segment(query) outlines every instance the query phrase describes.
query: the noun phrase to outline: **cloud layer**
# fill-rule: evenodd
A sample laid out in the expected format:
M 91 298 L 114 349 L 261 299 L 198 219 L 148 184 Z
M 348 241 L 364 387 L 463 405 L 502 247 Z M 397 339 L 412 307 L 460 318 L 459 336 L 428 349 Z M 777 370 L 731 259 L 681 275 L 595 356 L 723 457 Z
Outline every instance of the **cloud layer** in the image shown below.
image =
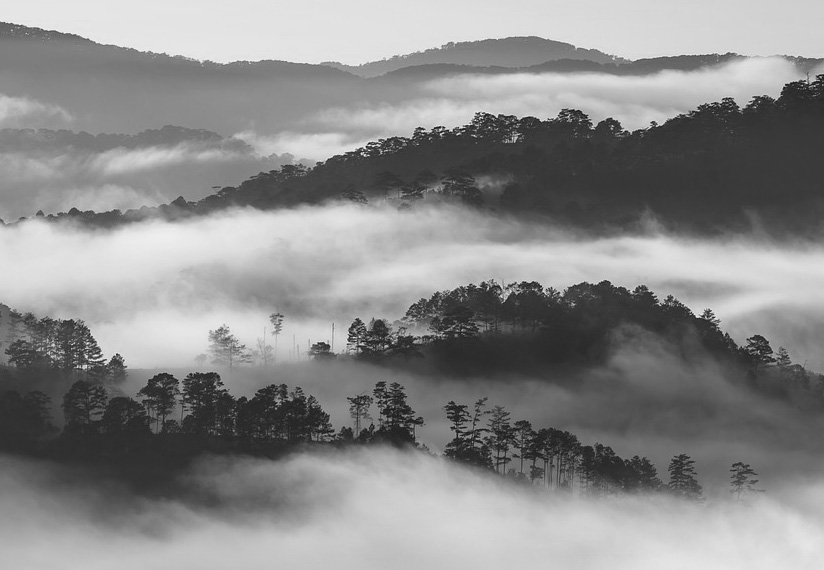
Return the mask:
M 29 128 L 34 127 L 64 126 L 73 120 L 71 115 L 66 110 L 59 106 L 45 103 L 26 97 L 18 97 L 10 96 L 0 93 L 0 128 L 17 127 L 24 125 Z
M 391 136 L 409 136 L 418 125 L 428 128 L 440 125 L 450 128 L 467 124 L 477 111 L 552 119 L 563 107 L 584 110 L 596 122 L 608 117 L 616 118 L 628 129 L 645 128 L 653 121 L 661 123 L 676 115 L 693 109 L 701 104 L 733 96 L 742 107 L 755 95 L 777 96 L 784 84 L 801 78 L 792 64 L 783 59 L 764 58 L 743 60 L 690 72 L 668 71 L 642 76 L 619 76 L 600 73 L 465 74 L 411 84 L 402 98 L 390 97 L 382 101 L 364 102 L 322 109 L 300 120 L 289 130 L 273 136 L 256 138 L 261 149 L 276 152 L 287 151 L 320 159 L 355 148 L 365 141 Z M 251 136 L 246 141 L 256 145 Z
M 197 200 L 213 193 L 212 187 L 234 185 L 259 172 L 279 167 L 281 163 L 277 156 L 266 158 L 252 153 L 246 148 L 185 142 L 177 144 L 150 145 L 135 148 L 117 147 L 99 151 L 77 148 L 70 145 L 45 148 L 27 148 L 0 154 L 0 216 L 9 221 L 22 216 L 32 216 L 38 209 L 48 213 L 67 211 L 73 207 L 83 210 L 107 211 L 115 208 L 123 210 L 166 203 L 182 195 L 189 200 Z
M 644 283 L 663 296 L 673 294 L 697 312 L 711 306 L 738 342 L 755 333 L 763 334 L 775 344 L 789 347 L 793 360 L 824 368 L 816 343 L 824 322 L 824 294 L 817 285 L 824 277 L 824 249 L 817 243 L 775 245 L 760 238 L 696 239 L 656 233 L 616 238 L 586 238 L 558 228 L 456 209 L 422 209 L 408 216 L 389 208 L 332 206 L 267 212 L 241 211 L 174 224 L 148 223 L 123 227 L 111 232 L 96 232 L 35 222 L 0 230 L 0 255 L 16 276 L 0 285 L 0 299 L 11 307 L 59 317 L 82 317 L 92 325 L 107 352 L 121 351 L 135 366 L 185 364 L 205 348 L 206 331 L 226 322 L 251 346 L 266 323 L 266 316 L 277 307 L 287 315 L 287 331 L 303 346 L 307 339 L 328 339 L 331 321 L 338 323 L 338 346 L 343 345 L 344 329 L 355 316 L 400 318 L 411 303 L 435 291 L 492 278 L 502 282 L 536 280 L 559 289 L 578 282 L 607 280 L 629 288 Z
M 135 498 L 107 485 L 73 484 L 49 473 L 49 466 L 2 459 L 4 558 L 16 568 L 46 568 L 68 563 L 73 566 L 139 569 L 163 559 L 164 566 L 205 568 L 270 568 L 275 559 L 278 565 L 305 568 L 335 567 L 345 569 L 399 568 L 404 569 L 461 567 L 486 568 L 529 565 L 541 560 L 583 569 L 618 568 L 652 569 L 727 568 L 767 569 L 776 567 L 815 568 L 824 553 L 821 542 L 824 490 L 820 483 L 798 485 L 790 497 L 780 500 L 767 496 L 750 505 L 719 503 L 703 508 L 664 499 L 631 498 L 601 501 L 548 495 L 536 490 L 514 488 L 434 459 L 381 450 L 373 450 L 347 454 L 297 455 L 277 463 L 254 460 L 208 460 L 198 465 L 185 482 L 193 495 L 207 498 L 207 506 L 193 500 Z M 41 548 L 46 535 L 50 548 Z

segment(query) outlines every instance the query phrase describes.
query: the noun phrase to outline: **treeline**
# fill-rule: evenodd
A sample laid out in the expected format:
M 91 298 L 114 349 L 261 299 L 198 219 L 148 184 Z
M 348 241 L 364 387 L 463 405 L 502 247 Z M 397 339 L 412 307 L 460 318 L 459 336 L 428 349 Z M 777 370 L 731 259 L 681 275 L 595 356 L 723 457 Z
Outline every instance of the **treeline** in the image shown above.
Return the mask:
M 381 139 L 308 168 L 291 165 L 258 175 L 235 187 L 226 187 L 195 204 L 181 199 L 172 204 L 133 212 L 127 217 L 116 211 L 101 214 L 73 211 L 71 218 L 95 225 L 107 225 L 155 217 L 171 219 L 199 215 L 234 206 L 251 206 L 262 210 L 343 198 L 354 202 L 389 201 L 409 210 L 420 200 L 456 201 L 529 215 L 542 214 L 563 222 L 601 231 L 636 228 L 640 218 L 651 213 L 665 223 L 703 233 L 749 228 L 754 220 L 771 229 L 794 234 L 817 230 L 824 209 L 817 172 L 811 166 L 824 151 L 824 74 L 811 79 L 785 84 L 779 99 L 757 95 L 743 109 L 731 98 L 705 105 L 660 124 L 628 133 L 616 119 L 608 118 L 596 124 L 581 110 L 565 109 L 552 119 L 478 113 L 469 124 L 455 128 L 416 129 L 412 136 Z
M 341 446 L 382 444 L 425 449 L 418 444 L 417 429 L 425 423 L 409 404 L 404 386 L 396 382 L 378 381 L 370 395 L 365 393 L 347 398 L 352 424 L 335 432 L 326 413 L 314 396 L 307 396 L 302 389 L 273 384 L 258 390 L 251 398 L 231 396 L 216 372 L 188 374 L 182 382 L 167 372 L 152 376 L 134 398 L 123 396 L 109 397 L 105 388 L 78 380 L 63 397 L 64 428 L 60 431 L 53 425 L 49 398 L 38 391 L 21 396 L 13 390 L 0 394 L 0 443 L 3 449 L 72 461 L 117 462 L 155 461 L 161 473 L 175 468 L 164 461 L 170 451 L 179 460 L 204 452 L 265 454 L 273 457 L 297 446 L 323 444 Z M 592 495 L 667 492 L 693 500 L 703 499 L 692 458 L 685 454 L 676 455 L 668 465 L 669 483 L 664 485 L 654 464 L 647 457 L 620 458 L 609 445 L 583 445 L 573 433 L 549 427 L 535 430 L 528 420 L 511 421 L 510 414 L 503 406 L 488 407 L 486 398 L 478 399 L 472 407 L 450 401 L 443 408 L 454 436 L 443 451 L 446 458 L 522 482 L 567 492 Z M 740 498 L 742 493 L 755 492 L 756 474 L 747 464 L 733 463 L 732 491 Z M 181 422 L 171 417 L 180 411 Z
M 368 325 L 358 317 L 349 327 L 347 351 L 353 358 L 408 366 L 409 358 L 425 356 L 429 364 L 454 374 L 487 375 L 516 371 L 527 373 L 545 370 L 547 366 L 568 365 L 587 367 L 605 363 L 614 344 L 614 333 L 620 328 L 634 327 L 654 333 L 657 338 L 670 343 L 685 360 L 708 353 L 748 385 L 802 407 L 824 410 L 824 377 L 792 362 L 789 352 L 784 346 L 775 350 L 764 336 L 755 333 L 740 347 L 720 326 L 720 321 L 710 308 L 697 315 L 671 294 L 662 300 L 642 284 L 631 291 L 605 281 L 595 284 L 583 282 L 559 291 L 536 282 L 524 282 L 501 285 L 492 280 L 435 293 L 411 305 L 402 319 L 390 324 L 386 319 L 371 319 Z M 319 343 L 313 347 L 315 357 L 331 358 L 327 343 Z
M 117 384 L 125 380 L 127 374 L 125 360 L 120 354 L 116 354 L 107 361 L 97 341 L 84 321 L 77 319 L 55 319 L 48 317 L 38 318 L 32 313 L 22 313 L 11 309 L 3 323 L 6 333 L 4 341 L 0 345 L 6 347 L 4 351 L 8 364 L 20 370 L 25 370 L 41 376 L 54 372 L 67 376 L 78 375 L 96 382 Z

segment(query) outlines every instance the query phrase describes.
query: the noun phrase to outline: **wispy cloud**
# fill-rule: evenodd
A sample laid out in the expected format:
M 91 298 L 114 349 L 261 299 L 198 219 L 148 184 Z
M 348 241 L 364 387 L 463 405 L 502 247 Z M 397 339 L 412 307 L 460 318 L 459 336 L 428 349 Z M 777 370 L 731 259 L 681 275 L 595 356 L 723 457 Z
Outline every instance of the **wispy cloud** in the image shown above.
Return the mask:
M 0 128 L 13 127 L 24 125 L 28 127 L 37 126 L 41 127 L 50 126 L 55 124 L 64 125 L 72 122 L 72 117 L 69 112 L 59 106 L 45 103 L 26 97 L 12 97 L 0 93 Z
M 9 219 L 31 215 L 41 209 L 48 213 L 67 210 L 73 207 L 90 208 L 100 211 L 158 205 L 183 195 L 190 200 L 196 200 L 213 192 L 212 186 L 234 185 L 259 172 L 280 166 L 279 161 L 232 149 L 192 143 L 182 143 L 175 145 L 158 145 L 134 148 L 119 147 L 99 152 L 77 149 L 70 146 L 55 149 L 25 150 L 0 154 L 0 216 Z

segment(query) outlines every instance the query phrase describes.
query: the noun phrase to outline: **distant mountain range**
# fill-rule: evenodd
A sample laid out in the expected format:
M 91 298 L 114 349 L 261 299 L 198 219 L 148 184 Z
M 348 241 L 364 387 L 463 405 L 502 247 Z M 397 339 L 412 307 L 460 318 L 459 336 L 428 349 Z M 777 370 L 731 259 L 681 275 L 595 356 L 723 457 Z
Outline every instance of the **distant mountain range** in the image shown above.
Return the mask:
M 211 130 L 226 135 L 248 130 L 265 133 L 298 128 L 305 118 L 326 109 L 360 105 L 394 104 L 420 96 L 427 80 L 463 73 L 494 73 L 593 72 L 615 74 L 649 74 L 669 69 L 686 70 L 719 64 L 741 56 L 733 54 L 688 56 L 630 61 L 601 52 L 535 37 L 463 42 L 358 66 L 331 63 L 320 65 L 275 61 L 217 63 L 100 44 L 75 35 L 0 22 L 0 94 L 10 97 L 27 98 L 59 110 L 23 124 L 8 125 L 8 117 L 0 126 L 66 127 L 93 132 L 137 132 L 167 123 Z M 790 58 L 803 72 L 823 63 L 821 59 Z
M 412 66 L 444 64 L 479 67 L 524 68 L 552 61 L 562 60 L 587 61 L 598 63 L 626 63 L 628 60 L 609 55 L 597 50 L 579 48 L 570 44 L 532 36 L 533 37 L 514 37 L 467 42 L 449 43 L 441 47 L 404 55 L 399 55 L 383 60 L 370 62 L 355 66 L 347 65 L 336 62 L 325 62 L 323 64 L 364 77 L 374 77 Z
M 81 36 L 0 22 L 0 215 L 9 220 L 38 211 L 126 209 L 165 202 L 182 194 L 189 200 L 209 199 L 213 186 L 225 186 L 294 161 L 290 151 L 299 158 L 322 159 L 375 139 L 408 133 L 414 127 L 393 125 L 387 134 L 383 118 L 352 118 L 361 110 L 401 117 L 406 106 L 452 97 L 449 91 L 432 91 L 433 80 L 466 74 L 493 75 L 524 73 L 647 75 L 667 70 L 692 71 L 746 59 L 738 54 L 685 55 L 631 61 L 599 51 L 536 37 L 519 37 L 447 44 L 442 47 L 356 66 L 330 62 L 320 65 L 275 61 L 217 63 L 99 44 Z M 296 140 L 339 136 L 343 142 L 326 154 L 293 149 Z M 798 69 L 800 77 L 824 64 L 822 59 L 787 57 Z M 460 106 L 472 94 L 457 94 L 454 105 Z

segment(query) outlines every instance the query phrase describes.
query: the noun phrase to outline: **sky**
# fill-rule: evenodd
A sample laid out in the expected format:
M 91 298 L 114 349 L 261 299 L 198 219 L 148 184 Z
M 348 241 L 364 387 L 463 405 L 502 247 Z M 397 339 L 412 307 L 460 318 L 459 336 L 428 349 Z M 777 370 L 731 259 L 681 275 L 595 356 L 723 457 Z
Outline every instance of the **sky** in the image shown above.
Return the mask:
M 824 57 L 824 43 L 820 42 L 819 24 L 824 18 L 824 3 L 819 0 L 696 0 L 681 2 L 662 0 L 581 0 L 562 2 L 550 0 L 397 0 L 391 3 L 375 0 L 304 0 L 300 2 L 261 0 L 236 0 L 232 2 L 209 0 L 122 0 L 116 3 L 105 0 L 31 0 L 4 4 L 0 20 L 37 27 L 75 33 L 98 42 L 217 61 L 275 59 L 314 63 L 331 60 L 354 64 L 444 45 L 448 42 L 501 37 L 536 35 L 633 59 L 664 55 L 735 52 L 753 56 L 782 54 Z

